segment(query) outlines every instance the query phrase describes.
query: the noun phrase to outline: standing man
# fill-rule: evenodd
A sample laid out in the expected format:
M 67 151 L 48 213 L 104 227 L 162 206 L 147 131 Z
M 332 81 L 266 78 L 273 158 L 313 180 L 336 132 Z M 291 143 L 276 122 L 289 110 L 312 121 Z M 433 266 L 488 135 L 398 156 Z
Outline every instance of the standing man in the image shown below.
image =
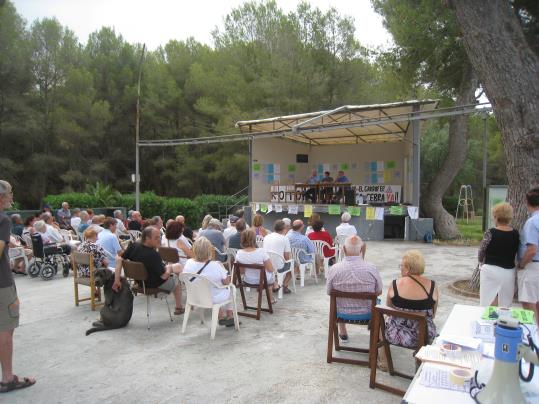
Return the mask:
M 97 245 L 101 246 L 107 253 L 107 256 L 109 264 L 109 269 L 114 270 L 116 263 L 116 257 L 119 252 L 122 251 L 118 238 L 115 233 L 117 229 L 117 223 L 116 219 L 109 217 L 104 221 L 103 225 L 104 229 L 98 233 L 97 241 Z
M 12 206 L 13 199 L 12 186 L 7 182 L 0 179 L 0 362 L 2 370 L 2 380 L 0 384 L 0 393 L 3 393 L 31 386 L 37 381 L 32 378 L 20 378 L 12 373 L 13 339 L 14 330 L 19 324 L 19 308 L 20 302 L 18 298 L 15 284 L 12 275 L 9 263 L 8 250 L 8 246 L 10 235 L 10 220 L 4 211 Z
M 530 215 L 524 225 L 520 238 L 521 245 L 519 250 L 518 279 L 518 299 L 522 304 L 523 308 L 534 311 L 536 321 L 539 325 L 539 250 L 539 187 L 536 187 L 527 192 L 526 196 L 527 208 Z

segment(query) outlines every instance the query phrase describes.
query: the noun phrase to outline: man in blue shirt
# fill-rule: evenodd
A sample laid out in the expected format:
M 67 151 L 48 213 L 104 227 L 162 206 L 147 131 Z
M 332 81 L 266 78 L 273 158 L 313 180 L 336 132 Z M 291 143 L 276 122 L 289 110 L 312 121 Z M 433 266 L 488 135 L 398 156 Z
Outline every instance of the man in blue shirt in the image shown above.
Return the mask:
M 304 228 L 304 224 L 302 220 L 298 219 L 293 222 L 291 231 L 286 235 L 289 239 L 291 248 L 301 249 L 306 253 L 300 252 L 299 259 L 301 264 L 312 263 L 313 261 L 313 255 L 308 254 L 315 254 L 315 249 L 314 245 L 310 239 L 302 233 Z
M 347 186 L 348 187 L 339 187 L 338 192 L 338 198 L 342 198 L 344 195 L 344 200 L 341 202 L 344 203 L 346 202 L 347 205 L 353 205 L 354 203 L 353 191 L 351 187 Z M 340 183 L 350 183 L 350 181 L 346 175 L 345 176 L 344 171 L 340 170 L 342 171 L 338 171 L 338 175 L 336 179 L 335 178 L 335 182 Z
M 527 192 L 526 197 L 528 211 L 530 215 L 524 225 L 520 238 L 521 243 L 519 253 L 518 276 L 518 299 L 522 304 L 523 308 L 534 311 L 536 321 L 539 325 L 539 226 L 539 186 Z
M 116 266 L 116 256 L 122 249 L 119 243 L 118 238 L 115 233 L 116 231 L 117 222 L 115 218 L 108 217 L 103 224 L 104 229 L 98 235 L 97 244 L 101 246 L 107 253 L 107 257 L 109 262 L 109 269 L 114 270 Z

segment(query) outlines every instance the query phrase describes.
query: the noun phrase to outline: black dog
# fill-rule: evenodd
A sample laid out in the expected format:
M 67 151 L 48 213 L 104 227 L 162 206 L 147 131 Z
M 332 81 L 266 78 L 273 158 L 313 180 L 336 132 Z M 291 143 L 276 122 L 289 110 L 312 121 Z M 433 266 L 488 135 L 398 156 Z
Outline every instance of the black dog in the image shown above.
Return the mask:
M 128 282 L 123 278 L 121 282 L 121 288 L 119 292 L 115 292 L 111 289 L 114 282 L 114 273 L 106 269 L 100 269 L 95 271 L 95 285 L 104 289 L 105 300 L 104 305 L 100 312 L 101 320 L 93 323 L 94 327 L 86 331 L 86 335 L 96 332 L 124 327 L 127 325 L 131 318 L 133 310 L 133 296 Z

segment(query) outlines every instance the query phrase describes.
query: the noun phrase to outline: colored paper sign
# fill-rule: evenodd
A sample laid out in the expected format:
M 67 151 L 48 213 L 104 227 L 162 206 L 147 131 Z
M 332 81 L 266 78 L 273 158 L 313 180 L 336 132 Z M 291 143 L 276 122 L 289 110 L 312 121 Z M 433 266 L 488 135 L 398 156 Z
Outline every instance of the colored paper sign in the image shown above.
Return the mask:
M 349 214 L 352 216 L 361 216 L 361 208 L 358 206 L 349 206 L 347 209 Z
M 404 210 L 402 206 L 391 206 L 389 210 L 390 215 L 402 215 L 404 214 Z
M 411 219 L 418 219 L 418 215 L 419 211 L 418 212 L 418 207 L 414 206 L 408 206 L 407 209 L 408 214 Z
M 267 207 L 267 213 L 269 213 L 273 211 L 273 206 L 272 204 L 268 204 Z
M 261 170 L 261 164 L 259 163 L 253 163 L 253 171 L 256 172 L 260 172 Z
M 260 209 L 260 205 L 261 204 L 257 203 L 255 205 L 255 212 L 259 211 Z
M 369 181 L 373 184 L 378 184 L 378 176 L 376 172 L 372 173 L 371 174 L 371 181 Z
M 317 167 L 317 172 L 320 176 L 323 173 L 324 169 L 323 165 L 322 164 L 318 164 Z
M 366 220 L 375 220 L 375 208 L 370 206 L 366 208 Z
M 267 173 L 269 174 L 273 174 L 274 172 L 274 165 L 272 164 L 267 164 L 266 169 Z
M 289 173 L 288 175 L 288 179 L 294 181 L 295 179 L 295 175 L 293 173 Z
M 296 165 L 294 164 L 289 164 L 288 167 L 288 172 L 295 172 L 296 170 Z
M 310 217 L 312 215 L 313 209 L 312 205 L 304 205 L 304 217 Z
M 275 212 L 279 213 L 283 211 L 282 205 L 278 204 L 276 205 L 275 206 Z
M 274 174 L 280 174 L 280 164 L 273 164 L 273 169 Z
M 255 180 L 259 180 L 261 177 L 259 172 L 255 172 L 253 175 L 253 177 Z
M 384 161 L 378 161 L 377 164 L 377 171 L 383 171 L 384 169 Z
M 376 207 L 375 210 L 375 219 L 378 220 L 384 220 L 384 208 L 382 207 Z
M 370 163 L 370 171 L 375 171 L 373 172 L 377 171 L 377 162 L 375 161 L 371 162 Z
M 291 214 L 297 214 L 298 212 L 298 205 L 288 205 L 288 213 Z
M 270 175 L 266 175 L 266 181 L 268 184 L 272 184 L 274 180 L 274 175 L 272 174 L 268 174 Z
M 392 170 L 390 170 L 386 169 L 385 171 L 384 169 L 384 183 L 390 183 L 392 179 Z
M 396 165 L 395 161 L 387 161 L 386 166 L 387 169 L 395 169 Z
M 265 204 L 261 204 L 260 206 L 260 210 L 262 213 L 266 213 L 268 210 L 268 206 Z
M 273 178 L 273 182 L 274 181 L 280 182 L 280 174 L 274 174 Z
M 341 210 L 340 205 L 333 205 L 333 204 L 328 206 L 328 213 L 331 215 L 339 215 L 341 214 Z
M 340 170 L 348 170 L 349 168 L 349 167 L 348 163 L 341 163 L 340 166 Z
M 338 169 L 338 164 L 334 163 L 335 164 L 331 164 L 331 170 L 333 171 L 337 171 Z

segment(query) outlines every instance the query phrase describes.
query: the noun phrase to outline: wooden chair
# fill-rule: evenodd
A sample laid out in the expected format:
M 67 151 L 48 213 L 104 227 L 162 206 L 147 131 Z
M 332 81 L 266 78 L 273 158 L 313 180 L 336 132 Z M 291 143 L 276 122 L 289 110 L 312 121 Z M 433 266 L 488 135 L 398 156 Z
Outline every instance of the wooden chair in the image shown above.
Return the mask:
M 159 248 L 158 246 L 158 251 L 161 257 L 161 258 L 164 262 L 173 264 L 179 262 L 179 254 L 177 249 L 172 247 L 170 247 L 160 246 Z
M 398 376 L 412 380 L 414 376 L 402 373 L 394 370 L 391 354 L 390 344 L 385 338 L 385 316 L 389 316 L 413 320 L 417 321 L 419 329 L 418 344 L 415 348 L 403 347 L 404 348 L 414 350 L 413 355 L 423 346 L 428 344 L 427 340 L 428 336 L 427 328 L 426 313 L 405 311 L 392 308 L 385 306 L 376 306 L 372 311 L 373 329 L 371 340 L 370 357 L 370 378 L 369 387 L 373 389 L 378 388 L 403 397 L 406 391 L 398 388 L 380 383 L 376 381 L 378 348 L 383 347 L 386 355 L 389 374 L 392 376 Z M 416 360 L 416 369 L 420 362 Z
M 260 320 L 261 312 L 264 311 L 273 314 L 272 303 L 270 297 L 265 268 L 264 265 L 244 264 L 236 262 L 234 265 L 233 283 L 240 292 L 244 309 L 244 311 L 237 314 L 259 320 Z M 241 270 L 246 268 L 253 269 L 258 269 L 260 272 L 259 284 L 251 284 L 244 282 L 241 276 Z M 245 287 L 256 289 L 258 294 L 257 305 L 256 307 L 247 305 L 244 288 Z M 266 293 L 268 308 L 262 308 L 262 299 L 264 290 Z M 256 310 L 256 314 L 246 312 L 246 310 Z
M 148 277 L 148 273 L 143 263 L 131 261 L 126 259 L 122 261 L 125 277 L 136 282 L 130 287 L 134 295 L 141 294 L 146 296 L 147 316 L 147 328 L 150 329 L 150 318 L 151 310 L 150 297 L 153 296 L 157 298 L 161 295 L 165 294 L 165 300 L 170 318 L 171 323 L 173 319 L 168 301 L 169 292 L 158 288 L 146 288 L 146 281 Z
M 373 309 L 376 305 L 377 294 L 373 293 L 345 292 L 334 290 L 330 290 L 330 303 L 329 324 L 328 337 L 327 360 L 328 363 L 336 362 L 364 366 L 369 366 L 370 361 L 370 357 L 366 360 L 351 359 L 335 357 L 333 355 L 333 344 L 336 351 L 346 351 L 370 354 L 370 350 L 372 345 L 373 329 L 371 326 L 372 320 L 361 321 L 345 320 L 337 317 L 337 298 L 343 298 L 361 300 L 370 300 Z M 369 346 L 365 348 L 346 346 L 340 345 L 338 334 L 338 323 L 361 325 L 366 325 L 370 331 Z
M 74 279 L 74 289 L 75 305 L 78 306 L 80 302 L 86 301 L 90 300 L 91 310 L 95 311 L 96 307 L 104 304 L 101 300 L 101 293 L 98 293 L 96 298 L 96 289 L 94 275 L 95 268 L 92 254 L 73 251 L 71 254 L 71 261 Z M 84 285 L 90 287 L 90 297 L 81 299 L 79 296 L 79 292 L 78 285 Z M 78 277 L 78 265 L 87 265 L 89 268 L 90 277 Z

